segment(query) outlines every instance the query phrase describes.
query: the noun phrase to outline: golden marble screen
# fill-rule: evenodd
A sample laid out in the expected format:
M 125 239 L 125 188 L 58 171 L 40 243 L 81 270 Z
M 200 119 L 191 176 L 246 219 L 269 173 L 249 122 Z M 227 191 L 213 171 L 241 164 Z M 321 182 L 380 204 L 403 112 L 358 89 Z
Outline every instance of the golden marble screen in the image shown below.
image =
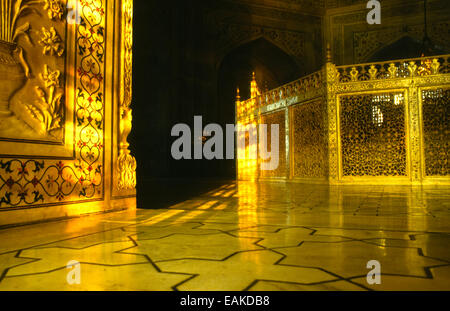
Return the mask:
M 279 124 L 279 164 L 277 169 L 273 170 L 261 170 L 259 175 L 263 178 L 278 178 L 280 177 L 285 178 L 287 174 L 286 167 L 286 142 L 285 137 L 286 133 L 285 120 L 285 110 L 268 114 L 266 114 L 261 116 L 261 123 L 267 125 L 267 146 L 271 146 L 271 124 Z M 260 161 L 270 161 L 268 160 L 264 160 L 260 159 Z M 271 152 L 270 147 L 268 151 Z
M 327 164 L 328 160 L 327 156 L 326 135 L 326 115 L 325 106 L 322 100 L 318 100 L 294 106 L 292 109 L 292 126 L 291 124 L 292 136 L 291 149 L 293 153 L 293 176 L 301 178 L 325 178 L 327 174 Z
M 450 126 L 450 109 L 449 105 L 450 95 L 450 89 L 439 88 L 422 91 L 423 138 L 424 147 L 425 171 L 425 176 L 446 176 L 450 174 L 449 161 Z
M 407 176 L 406 141 L 405 101 L 403 92 L 390 93 L 367 94 L 357 95 L 344 95 L 340 97 L 340 130 L 342 165 L 342 176 Z

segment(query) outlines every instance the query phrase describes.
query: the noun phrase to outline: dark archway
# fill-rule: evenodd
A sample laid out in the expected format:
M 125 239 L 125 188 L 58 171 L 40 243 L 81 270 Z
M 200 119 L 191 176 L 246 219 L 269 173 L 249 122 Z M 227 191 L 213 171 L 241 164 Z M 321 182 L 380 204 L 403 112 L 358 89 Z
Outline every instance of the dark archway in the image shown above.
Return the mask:
M 252 77 L 252 73 L 255 72 L 257 84 L 262 89 L 272 89 L 299 78 L 303 73 L 293 58 L 286 53 L 282 49 L 263 38 L 261 38 L 245 44 L 237 48 L 224 57 L 220 65 L 218 73 L 218 107 L 220 123 L 223 125 L 228 124 L 234 124 L 235 120 L 235 108 L 236 90 L 238 86 L 240 90 L 241 100 L 250 99 L 250 82 Z M 222 176 L 235 177 L 235 162 L 230 160 L 218 162 L 220 172 Z
M 391 44 L 382 48 L 373 54 L 366 62 L 373 62 L 393 60 L 409 58 L 416 58 L 421 56 L 424 51 L 424 45 L 422 40 L 417 40 L 408 36 L 405 36 Z M 445 50 L 446 49 L 435 46 L 431 46 L 433 47 L 427 49 L 426 56 L 447 54 Z

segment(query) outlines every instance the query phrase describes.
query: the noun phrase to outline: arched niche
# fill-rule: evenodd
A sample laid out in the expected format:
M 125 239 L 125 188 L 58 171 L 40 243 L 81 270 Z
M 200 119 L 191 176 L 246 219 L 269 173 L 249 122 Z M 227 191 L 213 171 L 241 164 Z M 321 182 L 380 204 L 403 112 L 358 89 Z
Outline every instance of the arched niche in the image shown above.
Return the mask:
M 250 84 L 252 77 L 252 73 L 255 72 L 256 80 L 260 90 L 272 89 L 294 80 L 302 76 L 302 68 L 300 68 L 293 58 L 276 45 L 263 38 L 260 38 L 246 43 L 229 52 L 222 60 L 219 67 L 218 74 L 218 117 L 221 124 L 234 124 L 235 120 L 235 110 L 236 88 L 239 87 L 242 101 L 250 97 Z M 234 161 L 221 161 L 225 163 L 221 169 L 224 175 L 234 176 L 235 172 L 235 165 Z
M 366 62 L 373 62 L 393 60 L 411 58 L 416 58 L 421 56 L 424 51 L 424 46 L 423 41 L 413 38 L 409 36 L 405 36 L 383 47 L 382 47 L 375 52 L 368 58 Z M 445 54 L 450 51 L 446 51 L 445 48 L 436 46 L 434 45 L 429 48 L 426 54 L 427 56 L 436 55 L 440 55 Z

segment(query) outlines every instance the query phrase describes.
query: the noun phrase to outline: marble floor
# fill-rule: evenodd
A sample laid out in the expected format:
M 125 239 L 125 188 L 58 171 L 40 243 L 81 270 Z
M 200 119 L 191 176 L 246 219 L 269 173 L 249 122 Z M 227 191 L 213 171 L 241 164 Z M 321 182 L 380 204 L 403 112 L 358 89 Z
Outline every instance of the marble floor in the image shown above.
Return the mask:
M 117 212 L 0 230 L 0 290 L 238 290 L 342 290 L 346 291 L 387 290 L 450 290 L 450 187 L 368 186 L 330 186 L 297 184 L 240 182 L 225 184 L 217 189 L 164 209 L 153 209 Z M 377 260 L 381 266 L 381 284 L 369 284 L 367 262 Z M 69 284 L 67 277 L 74 269 L 67 264 L 72 261 L 78 262 L 80 284 Z

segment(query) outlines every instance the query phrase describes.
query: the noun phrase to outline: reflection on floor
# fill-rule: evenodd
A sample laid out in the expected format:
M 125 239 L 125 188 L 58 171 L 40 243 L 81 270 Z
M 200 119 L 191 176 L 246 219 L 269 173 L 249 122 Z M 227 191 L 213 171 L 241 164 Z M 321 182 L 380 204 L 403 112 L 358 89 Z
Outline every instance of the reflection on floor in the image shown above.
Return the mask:
M 224 185 L 218 189 L 166 209 L 112 213 L 56 222 L 0 230 L 0 290 L 281 290 L 450 290 L 450 187 L 364 186 L 347 186 L 333 187 L 313 185 L 274 183 L 241 183 Z M 381 284 L 369 285 L 367 281 L 367 262 L 375 259 L 381 263 Z M 81 263 L 81 285 L 68 285 L 67 275 L 71 270 L 65 266 L 72 259 Z

